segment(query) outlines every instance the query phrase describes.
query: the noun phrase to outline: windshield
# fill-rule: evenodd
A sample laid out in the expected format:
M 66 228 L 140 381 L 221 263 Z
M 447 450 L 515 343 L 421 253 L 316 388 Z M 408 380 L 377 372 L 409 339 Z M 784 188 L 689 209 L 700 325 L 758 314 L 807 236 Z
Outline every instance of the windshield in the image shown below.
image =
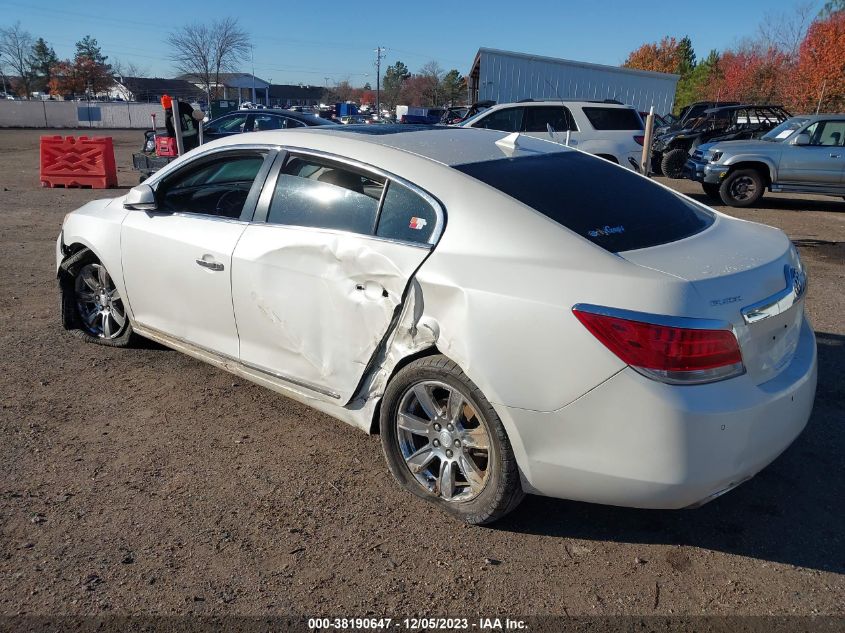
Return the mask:
M 804 118 L 792 118 L 785 121 L 761 137 L 762 140 L 772 142 L 781 142 L 785 140 L 797 130 L 801 128 L 807 123 L 808 119 Z

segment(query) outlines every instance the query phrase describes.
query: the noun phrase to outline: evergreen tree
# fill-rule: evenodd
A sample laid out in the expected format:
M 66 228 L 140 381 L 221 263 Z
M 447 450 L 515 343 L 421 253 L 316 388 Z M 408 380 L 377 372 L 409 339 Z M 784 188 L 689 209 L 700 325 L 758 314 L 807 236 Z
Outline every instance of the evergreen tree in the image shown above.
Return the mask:
M 42 38 L 38 38 L 32 48 L 32 54 L 30 58 L 30 62 L 33 70 L 33 90 L 41 92 L 46 92 L 51 78 L 51 70 L 59 61 L 54 49 Z

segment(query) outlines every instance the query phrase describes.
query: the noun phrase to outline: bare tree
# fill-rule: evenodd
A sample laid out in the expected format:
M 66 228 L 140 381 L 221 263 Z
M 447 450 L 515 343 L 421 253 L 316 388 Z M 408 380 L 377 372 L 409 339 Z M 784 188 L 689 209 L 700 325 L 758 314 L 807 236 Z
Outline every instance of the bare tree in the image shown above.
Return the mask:
M 758 28 L 758 40 L 764 49 L 775 49 L 785 53 L 793 61 L 797 56 L 799 47 L 805 36 L 809 27 L 816 15 L 816 2 L 805 0 L 800 2 L 788 13 L 767 13 Z
M 30 33 L 22 28 L 19 21 L 9 28 L 0 29 L 0 60 L 9 66 L 12 70 L 19 77 L 20 85 L 26 98 L 30 99 L 31 86 L 33 75 L 33 61 L 32 56 L 34 41 Z
M 436 61 L 429 61 L 421 67 L 418 76 L 424 79 L 422 83 L 423 97 L 426 105 L 432 106 L 436 107 L 442 105 L 442 96 L 441 83 L 444 73 L 444 71 Z
M 189 76 L 202 86 L 210 103 L 212 96 L 212 90 L 219 86 L 221 73 L 235 70 L 238 64 L 244 60 L 250 49 L 249 35 L 239 27 L 237 19 L 230 17 L 207 24 L 194 23 L 186 25 L 171 33 L 166 41 L 171 51 L 170 57 L 179 72 Z

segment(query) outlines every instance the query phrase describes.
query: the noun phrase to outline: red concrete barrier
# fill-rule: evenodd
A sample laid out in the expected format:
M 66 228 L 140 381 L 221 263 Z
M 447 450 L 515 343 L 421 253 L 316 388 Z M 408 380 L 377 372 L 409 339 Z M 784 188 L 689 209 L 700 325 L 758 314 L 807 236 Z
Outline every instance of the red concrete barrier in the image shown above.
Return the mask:
M 42 136 L 40 140 L 40 179 L 42 187 L 66 187 L 109 188 L 118 186 L 112 137 L 99 137 L 93 138 L 83 137 Z

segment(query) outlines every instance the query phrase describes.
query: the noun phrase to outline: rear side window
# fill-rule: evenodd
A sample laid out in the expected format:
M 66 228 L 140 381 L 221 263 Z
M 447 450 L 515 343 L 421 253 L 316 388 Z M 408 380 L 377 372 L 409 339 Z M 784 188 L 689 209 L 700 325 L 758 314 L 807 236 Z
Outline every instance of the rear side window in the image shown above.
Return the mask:
M 372 234 L 385 181 L 381 179 L 342 165 L 304 158 L 292 157 L 284 167 L 278 177 L 267 220 L 271 223 L 339 230 L 365 234 Z
M 418 243 L 427 243 L 432 235 L 437 223 L 437 215 L 431 204 L 419 195 L 408 188 L 392 180 L 388 186 L 379 220 L 376 234 L 380 237 Z
M 506 158 L 454 166 L 460 171 L 503 192 L 606 250 L 616 252 L 645 248 L 679 240 L 700 232 L 713 223 L 713 215 L 634 173 L 603 160 L 576 152 L 561 152 L 515 158 Z
M 643 129 L 643 125 L 638 113 L 634 109 L 624 108 L 590 107 L 584 107 L 583 111 L 595 130 L 609 130 L 638 131 Z

